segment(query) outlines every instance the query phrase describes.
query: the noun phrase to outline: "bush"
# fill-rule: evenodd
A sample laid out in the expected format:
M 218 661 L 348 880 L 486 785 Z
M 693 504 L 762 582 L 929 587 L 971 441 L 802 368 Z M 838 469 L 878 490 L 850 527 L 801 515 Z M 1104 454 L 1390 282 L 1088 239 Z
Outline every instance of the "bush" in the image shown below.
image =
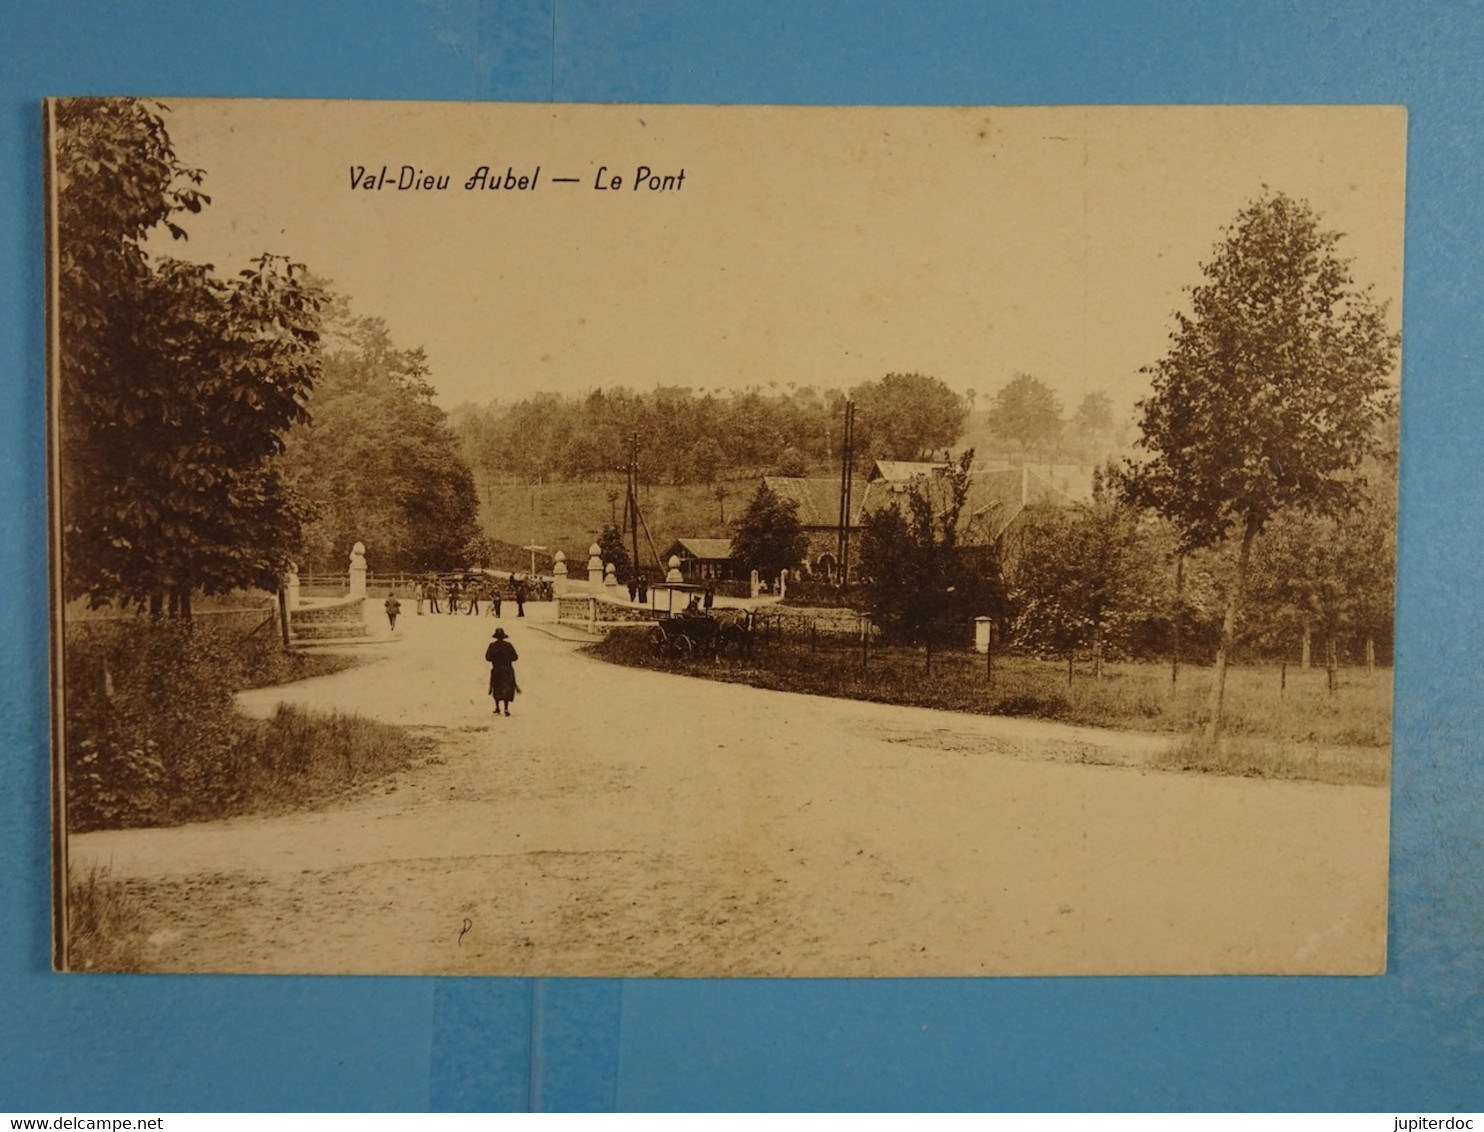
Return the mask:
M 241 721 L 240 738 L 227 765 L 234 794 L 214 817 L 244 810 L 298 806 L 333 797 L 404 768 L 432 747 L 431 741 L 414 739 L 403 729 L 350 714 L 313 712 L 282 705 L 270 720 Z
M 217 813 L 236 804 L 241 789 L 231 773 L 244 730 L 234 711 L 234 691 L 338 670 L 353 662 L 341 657 L 306 657 L 285 653 L 273 637 L 247 637 L 222 626 L 144 619 L 84 621 L 67 626 L 64 641 L 64 752 L 69 829 L 76 831 L 172 823 Z

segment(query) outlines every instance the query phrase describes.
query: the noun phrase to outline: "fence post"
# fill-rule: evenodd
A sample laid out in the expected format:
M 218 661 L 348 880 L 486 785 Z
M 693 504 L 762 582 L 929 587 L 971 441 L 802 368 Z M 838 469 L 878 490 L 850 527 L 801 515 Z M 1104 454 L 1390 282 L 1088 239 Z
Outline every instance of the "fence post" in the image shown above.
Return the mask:
M 290 648 L 289 608 L 285 588 L 280 586 L 277 592 L 278 611 L 280 620 L 282 644 L 286 651 Z

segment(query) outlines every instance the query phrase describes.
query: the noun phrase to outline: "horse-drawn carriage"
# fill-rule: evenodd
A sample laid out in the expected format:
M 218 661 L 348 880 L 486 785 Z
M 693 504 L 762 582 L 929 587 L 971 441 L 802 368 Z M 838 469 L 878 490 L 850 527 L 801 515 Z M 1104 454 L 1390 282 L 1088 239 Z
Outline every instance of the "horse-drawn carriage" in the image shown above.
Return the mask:
M 705 655 L 714 659 L 726 656 L 743 656 L 750 653 L 753 627 L 751 611 L 736 608 L 706 609 L 703 602 L 706 586 L 683 583 L 660 583 L 651 587 L 649 592 L 651 607 L 658 615 L 649 637 L 651 652 L 658 657 L 684 659 Z

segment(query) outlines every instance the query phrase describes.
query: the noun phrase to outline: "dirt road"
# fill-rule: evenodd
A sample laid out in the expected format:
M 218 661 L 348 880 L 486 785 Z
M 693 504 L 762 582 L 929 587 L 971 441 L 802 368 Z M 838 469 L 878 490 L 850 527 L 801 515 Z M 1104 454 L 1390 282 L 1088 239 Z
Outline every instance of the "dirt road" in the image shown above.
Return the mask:
M 792 695 L 604 664 L 537 630 L 552 610 L 535 604 L 524 622 L 507 615 L 523 692 L 510 719 L 491 715 L 482 652 L 496 622 L 488 617 L 413 615 L 409 603 L 396 639 L 366 646 L 374 661 L 343 674 L 244 695 L 243 709 L 266 714 L 280 700 L 426 729 L 440 741 L 437 756 L 366 794 L 317 812 L 73 837 L 73 867 L 102 863 L 144 897 L 153 923 L 146 962 L 158 970 L 553 975 L 775 975 L 812 976 L 1255 972 L 1366 973 L 1384 968 L 1388 795 L 1386 789 L 1232 779 L 1122 767 L 1161 740 L 1146 736 Z

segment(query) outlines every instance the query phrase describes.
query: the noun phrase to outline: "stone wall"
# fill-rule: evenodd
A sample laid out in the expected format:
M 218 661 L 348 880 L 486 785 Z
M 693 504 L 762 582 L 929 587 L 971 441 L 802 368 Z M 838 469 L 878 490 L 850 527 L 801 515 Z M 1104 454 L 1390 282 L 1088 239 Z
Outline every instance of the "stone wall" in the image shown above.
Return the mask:
M 587 625 L 608 625 L 645 623 L 659 620 L 662 615 L 645 607 L 617 603 L 586 595 L 562 596 L 558 600 L 558 620 L 565 623 Z
M 365 636 L 364 599 L 348 597 L 302 605 L 290 612 L 290 641 L 302 643 L 331 640 L 340 640 Z

